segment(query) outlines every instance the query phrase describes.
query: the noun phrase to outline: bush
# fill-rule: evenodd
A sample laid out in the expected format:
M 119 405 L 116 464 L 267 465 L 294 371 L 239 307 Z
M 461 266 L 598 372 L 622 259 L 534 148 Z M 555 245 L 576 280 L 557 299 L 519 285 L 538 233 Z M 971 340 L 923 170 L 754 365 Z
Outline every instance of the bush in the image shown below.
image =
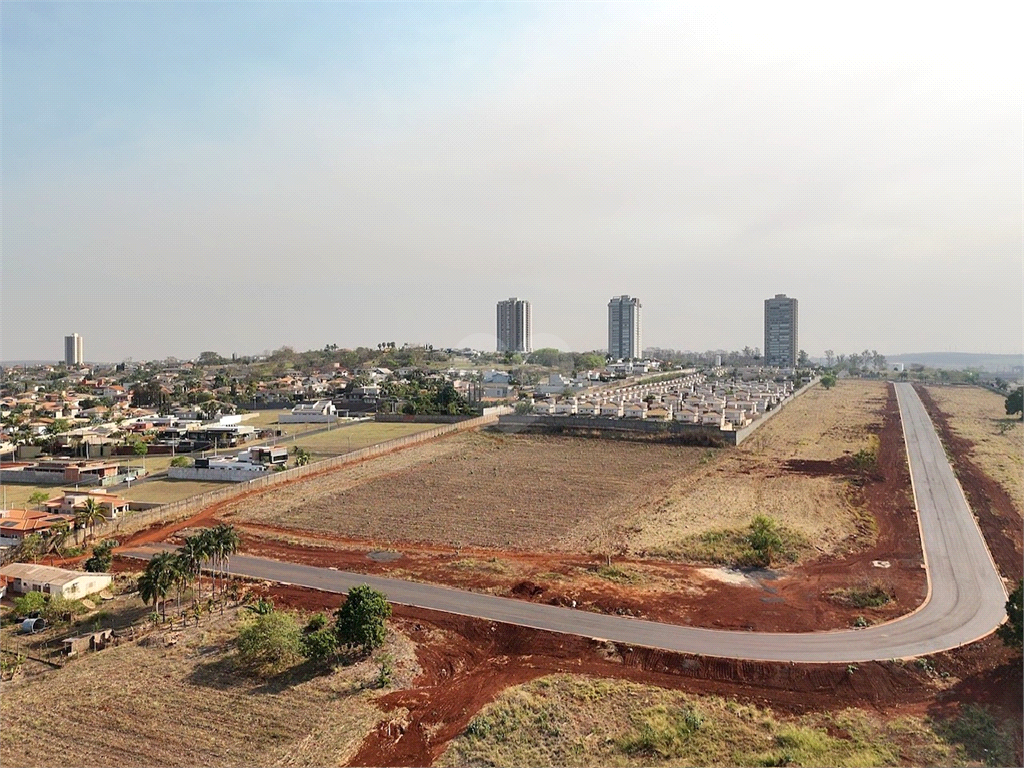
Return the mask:
M 1019 581 L 1017 587 L 1010 595 L 1006 603 L 1007 621 L 997 629 L 997 634 L 1006 645 L 1019 651 L 1024 647 L 1024 608 L 1022 604 L 1024 588 L 1024 581 Z
M 301 657 L 302 652 L 300 627 L 292 615 L 284 612 L 273 611 L 258 616 L 253 622 L 240 630 L 237 639 L 238 660 L 241 665 L 253 671 L 263 673 L 272 673 L 291 665 Z
M 40 614 L 49 624 L 69 623 L 76 616 L 88 611 L 78 600 L 71 600 L 61 595 L 51 595 L 46 605 L 43 609 Z
M 301 637 L 301 651 L 303 656 L 314 662 L 323 662 L 332 658 L 337 654 L 338 646 L 337 636 L 333 628 L 323 626 Z
M 41 612 L 46 605 L 46 597 L 40 592 L 30 592 L 22 596 L 14 599 L 13 606 L 16 613 L 19 617 L 26 617 L 35 612 Z
M 170 461 L 170 466 L 175 467 L 189 467 L 193 465 L 191 459 L 185 456 L 177 456 Z
M 323 612 L 316 612 L 309 620 L 304 630 L 307 634 L 315 632 L 325 627 L 327 623 L 327 618 Z
M 756 564 L 768 568 L 783 550 L 783 542 L 775 521 L 770 517 L 759 515 L 751 523 L 748 541 L 755 558 Z
M 381 646 L 386 638 L 387 628 L 386 623 L 391 615 L 391 607 L 384 594 L 364 584 L 353 588 L 349 593 L 345 604 L 335 613 L 336 619 L 335 629 L 339 643 L 360 646 L 366 653 Z
M 112 561 L 114 547 L 119 543 L 115 540 L 105 540 L 94 546 L 91 556 L 87 559 L 83 565 L 84 570 L 88 572 L 106 572 L 110 569 Z

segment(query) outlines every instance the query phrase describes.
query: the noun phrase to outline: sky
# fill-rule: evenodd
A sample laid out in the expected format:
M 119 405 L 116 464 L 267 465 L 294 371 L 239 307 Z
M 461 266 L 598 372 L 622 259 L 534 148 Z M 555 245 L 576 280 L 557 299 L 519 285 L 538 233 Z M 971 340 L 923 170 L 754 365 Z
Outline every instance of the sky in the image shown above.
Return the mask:
M 2 58 L 2 258 L 0 359 L 59 359 L 65 334 L 81 333 L 87 361 L 194 357 L 203 350 L 252 355 L 282 347 L 373 346 L 382 341 L 494 349 L 495 302 L 514 296 L 532 301 L 535 346 L 581 351 L 605 347 L 608 299 L 624 293 L 641 298 L 644 346 L 692 350 L 763 347 L 763 300 L 780 292 L 799 299 L 800 347 L 817 357 L 825 351 L 1021 353 L 1023 300 L 1021 13 L 1009 4 L 649 3 L 41 2 L 0 3 Z

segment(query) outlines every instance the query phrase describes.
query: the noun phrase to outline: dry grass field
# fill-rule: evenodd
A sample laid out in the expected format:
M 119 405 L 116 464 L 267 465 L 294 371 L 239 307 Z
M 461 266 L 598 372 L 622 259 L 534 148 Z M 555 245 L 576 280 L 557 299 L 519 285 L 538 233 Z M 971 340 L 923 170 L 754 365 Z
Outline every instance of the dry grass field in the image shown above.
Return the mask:
M 465 433 L 343 469 L 312 481 L 281 488 L 259 504 L 241 503 L 227 512 L 240 520 L 377 539 L 503 547 L 575 550 L 601 545 L 610 536 L 622 535 L 621 524 L 647 496 L 654 498 L 679 476 L 688 474 L 704 454 L 696 448 L 572 438 Z
M 662 497 L 637 509 L 636 526 L 630 538 L 632 549 L 672 554 L 686 538 L 708 530 L 743 528 L 758 514 L 768 515 L 807 538 L 818 551 L 831 552 L 856 531 L 856 518 L 847 498 L 847 486 L 842 479 L 826 476 L 816 477 L 781 473 L 781 462 L 792 459 L 829 461 L 870 446 L 881 423 L 880 412 L 888 396 L 885 382 L 841 381 L 831 391 L 817 386 L 788 404 L 785 409 L 735 449 L 720 451 L 718 457 L 672 485 Z
M 5 683 L 0 708 L 0 761 L 1 765 L 118 766 L 344 765 L 382 716 L 373 701 L 383 692 L 375 687 L 377 664 L 372 660 L 316 675 L 295 672 L 264 679 L 245 676 L 233 668 L 230 640 L 235 636 L 231 612 L 223 623 L 174 633 L 177 643 L 166 647 L 162 631 L 143 639 L 86 655 L 61 669 Z M 402 686 L 416 673 L 411 643 L 402 635 L 393 635 L 384 650 L 394 655 Z
M 769 514 L 810 541 L 813 550 L 830 552 L 856 531 L 857 515 L 847 499 L 847 486 L 840 478 L 782 474 L 782 462 L 788 459 L 834 459 L 871 445 L 888 392 L 883 382 L 843 382 L 831 391 L 815 388 L 795 400 L 738 449 L 713 450 L 691 447 L 584 438 L 476 433 L 453 436 L 283 488 L 255 503 L 248 499 L 225 511 L 230 519 L 384 541 L 404 541 L 526 549 L 604 552 L 618 549 L 672 555 L 687 537 L 706 530 L 746 526 L 756 514 Z
M 940 736 L 930 722 L 916 716 L 886 717 L 874 711 L 852 709 L 794 717 L 775 714 L 770 710 L 710 696 L 699 697 L 630 682 L 555 674 L 508 690 L 473 719 L 462 736 L 454 739 L 434 765 L 603 766 L 731 766 L 754 765 L 828 766 L 936 766 L 979 765 L 958 745 Z M 1012 758 L 1012 742 L 1004 734 L 1002 755 Z
M 927 390 L 941 410 L 948 415 L 950 426 L 956 435 L 972 442 L 974 446 L 971 457 L 981 470 L 1004 488 L 1011 498 L 1018 513 L 1024 515 L 1024 425 L 1019 418 L 1008 417 L 1005 411 L 1005 398 L 993 392 L 977 387 L 949 387 L 929 386 Z
M 315 435 L 300 437 L 288 443 L 289 447 L 296 445 L 310 453 L 313 461 L 346 453 L 379 443 L 432 429 L 439 425 L 426 423 L 389 423 L 365 422 L 349 426 L 339 427 Z
M 130 489 L 121 489 L 115 492 L 122 497 L 132 501 L 169 503 L 208 491 L 225 487 L 228 483 L 182 480 L 163 478 L 139 483 L 133 483 Z

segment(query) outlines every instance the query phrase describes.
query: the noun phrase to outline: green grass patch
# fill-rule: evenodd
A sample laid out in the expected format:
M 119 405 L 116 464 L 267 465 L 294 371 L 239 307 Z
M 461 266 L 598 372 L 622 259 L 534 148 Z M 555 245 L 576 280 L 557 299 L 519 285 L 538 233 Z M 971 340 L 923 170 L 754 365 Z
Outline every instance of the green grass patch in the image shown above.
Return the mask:
M 841 604 L 859 608 L 875 608 L 882 607 L 895 599 L 880 582 L 866 586 L 835 589 L 827 594 L 831 599 Z
M 1000 725 L 993 715 L 981 706 L 970 704 L 963 705 L 955 718 L 937 724 L 935 730 L 950 742 L 960 745 L 968 758 L 973 761 L 977 761 L 989 766 L 1008 766 L 1014 764 L 1013 738 L 1008 729 Z
M 494 556 L 486 561 L 473 558 L 463 558 L 451 563 L 450 567 L 457 570 L 471 570 L 475 571 L 502 574 L 509 572 L 509 567 Z
M 761 557 L 751 545 L 749 528 L 711 530 L 682 539 L 672 548 L 656 553 L 694 562 L 733 567 L 758 567 L 764 564 Z M 771 565 L 791 564 L 796 562 L 803 556 L 813 551 L 811 544 L 803 535 L 782 525 L 777 525 L 774 530 L 778 535 L 780 544 L 773 556 Z
M 625 681 L 554 675 L 508 690 L 476 716 L 462 736 L 456 738 L 435 762 L 436 766 L 477 765 L 564 766 L 595 765 L 638 766 L 894 766 L 898 765 L 945 766 L 965 764 L 963 749 L 940 736 L 926 719 L 909 717 L 889 719 L 874 712 L 852 709 L 793 717 L 778 717 L 769 709 L 711 696 L 701 697 Z
M 599 577 L 606 580 L 621 584 L 628 584 L 632 585 L 640 583 L 642 579 L 636 572 L 613 565 L 604 565 L 590 571 Z

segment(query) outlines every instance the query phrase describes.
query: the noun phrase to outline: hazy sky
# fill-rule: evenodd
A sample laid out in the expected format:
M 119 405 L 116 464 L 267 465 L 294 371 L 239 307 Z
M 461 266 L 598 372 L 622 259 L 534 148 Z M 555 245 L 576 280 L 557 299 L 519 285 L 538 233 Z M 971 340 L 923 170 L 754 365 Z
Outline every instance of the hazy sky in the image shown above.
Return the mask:
M 66 333 L 81 333 L 89 361 L 258 352 L 279 347 L 372 346 L 384 340 L 493 348 L 495 302 L 514 295 L 532 301 L 535 345 L 580 350 L 605 347 L 608 298 L 625 292 L 642 299 L 645 345 L 690 349 L 762 347 L 763 299 L 782 292 L 800 299 L 800 346 L 813 356 L 834 350 L 1022 352 L 1022 125 L 1020 15 L 1009 4 L 806 4 L 463 3 L 5 2 L 2 13 L 2 359 L 57 359 Z

